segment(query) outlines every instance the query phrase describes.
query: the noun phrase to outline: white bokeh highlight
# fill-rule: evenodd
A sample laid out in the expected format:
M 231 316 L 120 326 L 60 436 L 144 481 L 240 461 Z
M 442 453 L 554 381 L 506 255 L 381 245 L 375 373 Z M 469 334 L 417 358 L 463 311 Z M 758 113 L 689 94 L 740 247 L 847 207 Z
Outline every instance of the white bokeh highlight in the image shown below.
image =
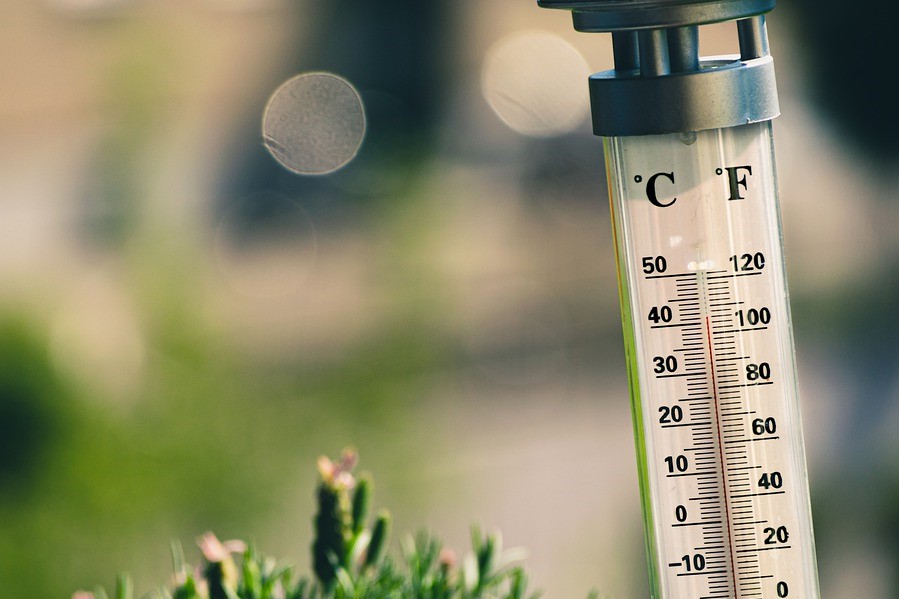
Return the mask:
M 366 131 L 366 119 L 361 96 L 351 83 L 336 75 L 324 72 L 303 73 L 285 82 L 274 92 L 264 111 L 262 131 L 264 145 L 278 162 L 292 172 L 305 175 L 324 175 L 337 171 L 351 162 L 360 149 Z
M 582 124 L 589 113 L 588 78 L 590 70 L 586 60 L 575 47 L 557 35 L 537 30 L 527 30 L 514 33 L 498 41 L 488 50 L 483 66 L 481 79 L 482 93 L 493 110 L 505 124 L 517 132 L 530 137 L 552 137 L 571 132 Z

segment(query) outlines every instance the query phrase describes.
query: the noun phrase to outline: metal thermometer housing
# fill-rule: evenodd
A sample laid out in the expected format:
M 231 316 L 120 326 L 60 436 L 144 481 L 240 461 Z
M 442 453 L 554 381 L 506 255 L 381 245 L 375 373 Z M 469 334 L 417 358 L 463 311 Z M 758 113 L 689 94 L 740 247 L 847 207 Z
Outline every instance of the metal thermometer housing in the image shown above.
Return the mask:
M 775 0 L 537 0 L 541 7 L 571 9 L 576 30 L 612 33 L 615 67 L 589 79 L 594 131 L 604 142 L 649 563 L 651 595 L 663 599 L 768 598 L 820 598 L 798 399 L 793 339 L 783 258 L 771 122 L 779 113 L 773 64 L 769 51 L 764 15 L 774 8 Z M 700 58 L 699 26 L 724 21 L 735 21 L 740 55 Z

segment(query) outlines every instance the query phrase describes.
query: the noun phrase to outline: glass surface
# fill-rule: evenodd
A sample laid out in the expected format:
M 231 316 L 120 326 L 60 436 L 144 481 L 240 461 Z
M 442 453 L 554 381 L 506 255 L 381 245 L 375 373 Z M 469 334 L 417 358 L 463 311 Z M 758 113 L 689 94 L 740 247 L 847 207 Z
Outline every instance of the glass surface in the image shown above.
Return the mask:
M 793 341 L 784 270 L 770 122 L 725 129 L 690 133 L 605 139 L 623 318 L 646 529 L 653 598 L 692 599 L 727 597 L 819 598 L 806 469 L 798 405 Z

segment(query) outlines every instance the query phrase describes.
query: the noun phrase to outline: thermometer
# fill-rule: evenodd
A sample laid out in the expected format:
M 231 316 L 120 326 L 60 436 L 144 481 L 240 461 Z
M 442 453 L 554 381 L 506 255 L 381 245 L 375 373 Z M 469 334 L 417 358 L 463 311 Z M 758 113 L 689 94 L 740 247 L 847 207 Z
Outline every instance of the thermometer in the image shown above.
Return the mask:
M 814 599 L 820 598 L 797 390 L 796 368 L 782 248 L 771 122 L 779 112 L 764 15 L 774 7 L 775 0 L 538 0 L 542 7 L 571 9 L 576 30 L 612 33 L 615 69 L 593 75 L 589 81 L 595 133 L 603 137 L 619 278 L 621 307 L 632 404 L 652 597 L 664 599 L 769 598 Z M 699 58 L 699 25 L 734 20 L 741 55 Z

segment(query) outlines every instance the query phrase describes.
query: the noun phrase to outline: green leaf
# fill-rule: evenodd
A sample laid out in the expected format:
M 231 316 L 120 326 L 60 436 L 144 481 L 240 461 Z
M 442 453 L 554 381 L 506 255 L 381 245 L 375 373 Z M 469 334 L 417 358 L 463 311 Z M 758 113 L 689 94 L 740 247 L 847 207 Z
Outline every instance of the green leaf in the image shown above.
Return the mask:
M 185 561 L 183 547 L 179 541 L 171 541 L 170 546 L 173 564 L 173 569 L 176 575 L 181 575 L 186 573 Z
M 372 483 L 370 477 L 364 476 L 358 481 L 353 495 L 352 506 L 352 526 L 353 534 L 356 538 L 363 530 L 367 523 L 371 503 Z
M 318 504 L 318 512 L 314 519 L 315 538 L 312 545 L 313 567 L 315 574 L 325 589 L 329 589 L 334 585 L 337 575 L 335 570 L 339 567 L 347 568 L 348 546 L 350 531 L 350 518 L 346 488 L 323 481 L 319 485 L 317 494 Z
M 116 599 L 132 599 L 133 595 L 133 587 L 131 579 L 127 574 L 120 574 L 117 579 L 116 590 Z
M 172 595 L 173 599 L 201 599 L 197 587 L 196 582 L 192 576 L 188 575 L 186 578 L 184 583 L 177 587 Z
M 383 510 L 379 515 L 375 523 L 365 560 L 365 567 L 373 567 L 379 563 L 384 553 L 390 532 L 391 523 L 390 514 Z

